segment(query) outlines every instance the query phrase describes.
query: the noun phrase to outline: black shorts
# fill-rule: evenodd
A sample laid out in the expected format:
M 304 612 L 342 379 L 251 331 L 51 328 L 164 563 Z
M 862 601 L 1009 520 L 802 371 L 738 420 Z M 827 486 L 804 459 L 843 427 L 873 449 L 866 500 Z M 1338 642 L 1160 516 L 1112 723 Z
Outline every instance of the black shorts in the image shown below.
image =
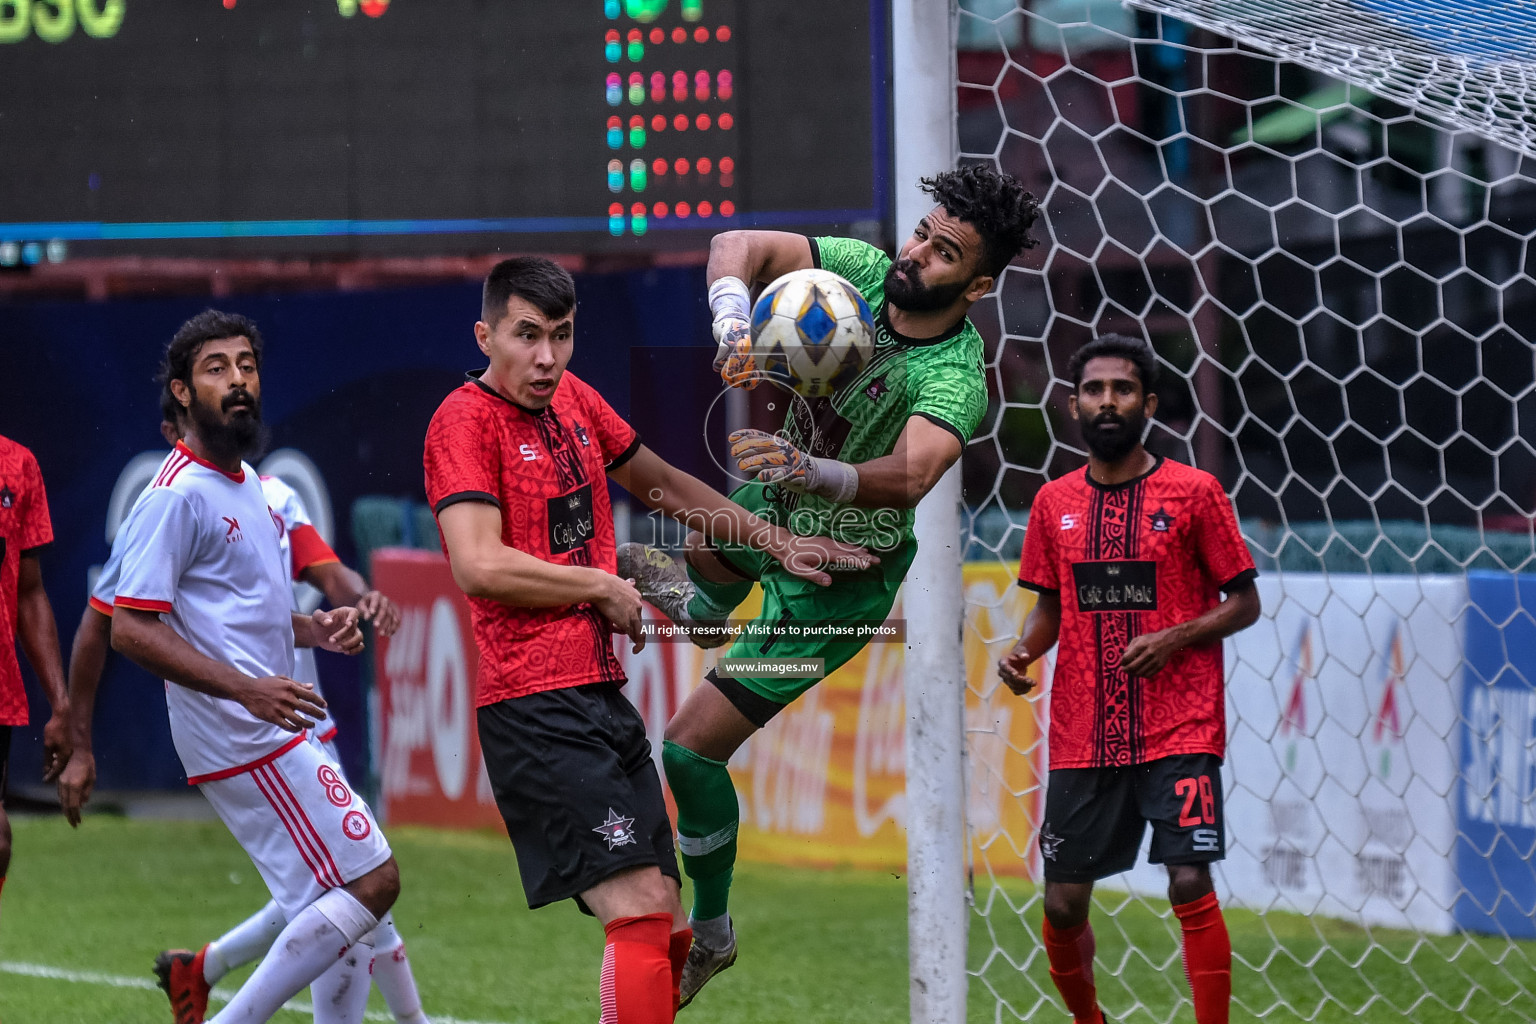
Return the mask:
M 1133 868 L 1147 822 L 1152 826 L 1149 863 L 1192 864 L 1222 860 L 1225 849 L 1225 822 L 1220 774 L 1221 758 L 1211 754 L 1182 754 L 1124 767 L 1050 770 L 1045 807 L 1039 838 L 1045 880 L 1083 884 Z
M 4 800 L 7 792 L 8 774 L 8 764 L 11 746 L 12 726 L 0 726 L 0 801 Z
M 530 909 L 572 897 L 587 912 L 578 895 L 627 867 L 654 865 L 673 879 L 680 879 L 662 788 L 641 717 L 616 684 L 601 682 L 513 698 L 478 709 L 478 732 L 493 793 L 515 850 L 524 891 Z

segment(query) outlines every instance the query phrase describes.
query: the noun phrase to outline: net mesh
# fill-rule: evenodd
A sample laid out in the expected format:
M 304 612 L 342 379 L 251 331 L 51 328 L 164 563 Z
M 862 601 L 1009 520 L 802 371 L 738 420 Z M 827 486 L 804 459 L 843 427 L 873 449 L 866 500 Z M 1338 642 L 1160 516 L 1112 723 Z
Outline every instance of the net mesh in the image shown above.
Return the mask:
M 970 1018 L 980 1020 L 1068 1019 L 1046 971 L 1035 841 L 1009 822 L 1039 820 L 1044 769 L 1044 729 L 1019 729 L 1020 717 L 1046 718 L 1048 696 L 1012 699 L 988 668 L 1016 637 L 1026 595 L 1011 586 L 1031 499 L 1042 483 L 1082 464 L 1081 441 L 1066 415 L 1065 361 L 1090 336 L 1115 331 L 1149 336 L 1159 354 L 1164 381 L 1148 447 L 1215 473 L 1227 487 L 1260 570 L 1265 617 L 1228 644 L 1228 857 L 1215 873 L 1235 946 L 1233 1020 L 1536 1021 L 1532 776 L 1536 632 L 1526 611 L 1536 600 L 1516 574 L 1533 569 L 1536 451 L 1521 427 L 1536 417 L 1536 282 L 1528 239 L 1536 228 L 1536 176 L 1526 75 L 1532 16 L 1522 11 L 1488 27 L 1512 3 L 1416 4 L 1405 0 L 1141 3 L 1138 10 L 1102 0 L 963 0 L 959 25 L 959 137 L 962 161 L 989 161 L 1024 180 L 1045 202 L 1041 239 L 972 313 L 988 342 L 994 404 L 963 461 L 973 561 L 994 565 L 967 585 L 969 823 L 973 864 Z M 1144 850 L 1138 869 L 1099 884 L 1094 905 L 1099 996 L 1111 1021 L 1192 1020 L 1177 923 Z

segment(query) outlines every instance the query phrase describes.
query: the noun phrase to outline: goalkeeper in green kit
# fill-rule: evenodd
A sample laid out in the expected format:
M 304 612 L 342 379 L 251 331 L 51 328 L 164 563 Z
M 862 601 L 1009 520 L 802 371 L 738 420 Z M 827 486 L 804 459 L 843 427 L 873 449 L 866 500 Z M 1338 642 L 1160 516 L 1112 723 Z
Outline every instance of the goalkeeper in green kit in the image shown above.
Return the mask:
M 827 535 L 866 547 L 881 558 L 878 566 L 836 574 L 830 588 L 806 584 L 748 547 L 688 536 L 686 573 L 663 552 L 634 542 L 618 548 L 618 575 L 635 579 L 642 595 L 681 626 L 699 646 L 718 646 L 728 638 L 724 623 L 757 581 L 763 590 L 762 613 L 733 642 L 728 658 L 822 658 L 827 673 L 850 660 L 868 640 L 798 635 L 792 624 L 879 623 L 885 619 L 916 550 L 912 509 L 958 458 L 987 407 L 982 338 L 965 315 L 972 304 L 989 292 L 1012 259 L 1027 246 L 1039 203 L 1016 179 L 986 167 L 967 167 L 923 179 L 920 186 L 937 201 L 893 260 L 871 244 L 847 238 L 813 238 L 774 231 L 731 231 L 713 238 L 707 269 L 714 333 L 720 347 L 715 365 L 727 385 L 751 388 L 762 378 L 750 351 L 750 285 L 813 266 L 842 275 L 862 293 L 875 315 L 875 351 L 857 376 L 830 398 L 793 400 L 780 432 L 736 431 L 730 436 L 732 457 L 749 481 L 731 497 L 761 517 L 803 535 Z M 737 945 L 727 908 L 740 810 L 726 763 L 739 746 L 816 681 L 810 679 L 726 678 L 711 670 L 667 725 L 662 762 L 678 808 L 679 851 L 693 886 L 693 941 L 682 976 L 680 1003 L 685 1006 L 711 976 L 735 963 Z

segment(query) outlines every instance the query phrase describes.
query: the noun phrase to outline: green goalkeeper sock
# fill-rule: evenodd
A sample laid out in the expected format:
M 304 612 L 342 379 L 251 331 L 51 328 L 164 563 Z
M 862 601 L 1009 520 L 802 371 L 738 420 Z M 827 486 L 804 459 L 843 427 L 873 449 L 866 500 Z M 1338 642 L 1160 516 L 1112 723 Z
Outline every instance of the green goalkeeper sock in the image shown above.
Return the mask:
M 745 580 L 722 583 L 707 580 L 688 565 L 687 570 L 688 577 L 695 587 L 695 594 L 687 605 L 688 614 L 697 621 L 718 621 L 727 619 L 733 610 L 749 595 L 753 581 Z
M 700 920 L 720 917 L 726 914 L 736 852 L 739 820 L 739 805 L 726 763 L 705 757 L 671 741 L 664 741 L 662 761 L 666 776 L 678 807 L 679 850 L 684 871 L 693 882 L 694 898 L 692 916 Z

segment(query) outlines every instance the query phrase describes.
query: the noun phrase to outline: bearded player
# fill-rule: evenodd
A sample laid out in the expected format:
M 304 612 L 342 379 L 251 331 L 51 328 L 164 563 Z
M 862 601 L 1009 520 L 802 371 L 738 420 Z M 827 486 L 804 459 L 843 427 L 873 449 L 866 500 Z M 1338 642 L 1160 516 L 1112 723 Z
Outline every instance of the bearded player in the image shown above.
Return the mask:
M 100 573 L 74 637 L 69 665 L 69 687 L 75 752 L 58 782 L 61 807 L 71 826 L 78 826 L 96 779 L 92 732 L 93 712 L 107 653 L 123 547 L 116 541 Z M 398 607 L 342 562 L 316 530 L 297 492 L 280 478 L 264 476 L 259 481 L 279 529 L 280 550 L 295 579 L 310 584 L 323 593 L 333 607 L 354 606 L 363 621 L 372 621 L 381 636 L 392 636 L 401 621 Z M 167 950 L 156 959 L 155 972 L 170 1001 L 178 1024 L 190 1024 L 204 1017 L 211 988 L 233 969 L 263 956 L 287 923 L 281 906 L 272 899 L 260 910 L 199 950 Z M 398 1024 L 428 1024 L 402 937 L 390 912 L 383 916 L 374 934 L 374 956 L 370 973 Z M 162 395 L 162 434 L 173 447 L 183 438 L 185 413 L 168 389 Z M 293 678 L 322 694 L 312 648 L 295 648 Z M 335 722 L 329 720 L 312 730 L 311 739 L 339 767 Z
M 161 370 L 162 385 L 184 410 L 186 433 L 133 507 L 121 530 L 122 558 L 112 617 L 112 646 L 165 681 L 172 736 L 184 768 L 252 859 L 288 921 L 269 955 L 216 1017 L 213 1024 L 268 1020 L 291 996 L 312 983 L 318 1024 L 355 1024 L 363 1018 L 373 931 L 399 892 L 398 869 L 369 808 L 345 784 L 336 765 L 305 736 L 325 707 L 311 686 L 292 680 L 294 646 L 319 646 L 354 654 L 363 647 L 355 608 L 304 616 L 291 613 L 290 573 L 279 548 L 279 527 L 253 470 L 243 459 L 261 444 L 260 371 L 263 342 L 254 324 L 244 318 L 209 310 L 183 324 L 167 347 Z M 178 1005 L 178 1017 L 200 1018 Z
M 1153 828 L 1149 860 L 1168 866 L 1170 903 L 1183 931 L 1183 953 L 1197 1024 L 1227 1024 L 1230 998 L 1231 946 L 1208 866 L 1223 857 L 1226 841 L 1220 770 L 1225 748 L 1223 639 L 1254 623 L 1261 612 L 1254 567 L 1226 493 L 1211 474 L 1149 453 L 1141 444 L 1147 420 L 1157 410 L 1155 354 L 1144 340 L 1109 334 L 1080 348 L 1071 359 L 1069 413 L 1080 424 L 1090 457 L 1085 468 L 1046 484 L 1032 502 L 1018 582 L 1038 595 L 1018 642 L 999 664 L 1000 678 L 1018 695 L 1034 687 L 1027 668 L 1060 641 L 1050 695 L 1049 776 L 1039 841 L 1044 868 L 1044 940 L 1052 979 L 1077 1024 L 1101 1024 L 1093 977 L 1093 935 L 1088 918 L 1094 881 L 1133 867 L 1146 824 Z
M 731 452 L 749 481 L 732 495 L 738 503 L 798 534 L 825 535 L 864 546 L 880 555 L 878 566 L 839 576 L 826 591 L 806 586 L 740 543 L 709 543 L 697 532 L 688 537 L 686 575 L 662 552 L 631 543 L 620 552 L 620 574 L 637 578 L 642 594 L 707 647 L 722 643 L 719 628 L 757 581 L 763 589 L 762 613 L 727 656 L 821 658 L 828 673 L 852 658 L 867 640 L 794 639 L 783 634 L 784 623 L 883 622 L 916 551 L 912 509 L 959 457 L 987 407 L 982 338 L 966 316 L 971 305 L 992 290 L 1009 262 L 1028 245 L 1039 204 L 1013 177 L 974 165 L 923 179 L 920 186 L 937 201 L 893 260 L 872 245 L 848 238 L 814 238 L 772 231 L 734 231 L 713 239 L 707 271 L 721 376 L 728 385 L 751 387 L 760 379 L 750 349 L 750 285 L 810 266 L 834 271 L 856 286 L 876 313 L 876 350 L 857 378 L 830 399 L 795 401 L 778 435 L 749 429 L 731 434 Z M 711 670 L 667 726 L 662 762 L 678 808 L 679 851 L 694 888 L 690 924 L 695 936 L 681 983 L 684 1005 L 710 977 L 734 963 L 737 945 L 728 910 L 740 809 L 726 763 L 741 744 L 815 683 L 813 679 L 729 678 Z

